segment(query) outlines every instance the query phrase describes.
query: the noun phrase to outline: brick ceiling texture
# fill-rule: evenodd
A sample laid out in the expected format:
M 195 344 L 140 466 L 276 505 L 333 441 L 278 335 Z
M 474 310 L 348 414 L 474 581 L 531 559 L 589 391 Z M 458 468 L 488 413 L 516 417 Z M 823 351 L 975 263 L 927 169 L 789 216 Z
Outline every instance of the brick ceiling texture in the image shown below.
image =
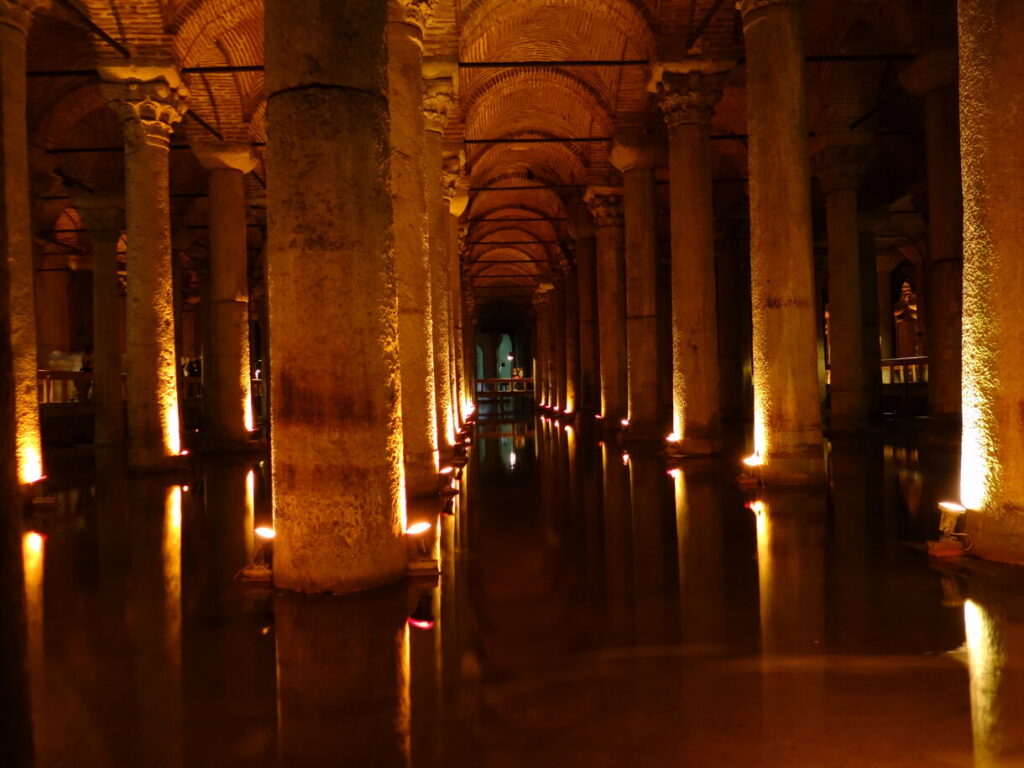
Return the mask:
M 570 222 L 585 185 L 619 184 L 619 173 L 609 165 L 610 137 L 617 130 L 643 124 L 659 114 L 649 86 L 651 63 L 695 56 L 737 61 L 712 122 L 716 211 L 723 221 L 741 222 L 745 215 L 746 133 L 742 31 L 734 1 L 728 0 L 437 0 L 425 37 L 426 58 L 460 62 L 457 96 L 445 132 L 446 151 L 463 156 L 464 185 L 471 193 L 463 224 L 470 244 L 462 258 L 466 274 L 509 274 L 508 279 L 479 281 L 480 299 L 524 300 L 560 259 L 571 259 Z M 37 15 L 29 36 L 29 117 L 35 210 L 41 239 L 53 242 L 52 232 L 68 207 L 68 195 L 84 191 L 118 195 L 122 187 L 121 141 L 119 123 L 99 95 L 96 60 L 121 58 L 118 46 L 136 56 L 172 57 L 186 72 L 190 116 L 177 126 L 173 140 L 171 179 L 176 230 L 202 232 L 189 224 L 205 220 L 205 175 L 188 146 L 216 135 L 260 146 L 265 140 L 262 0 L 55 0 Z M 897 76 L 912 54 L 954 42 L 955 0 L 810 0 L 806 15 L 807 64 L 811 131 L 846 130 L 852 125 L 878 132 L 878 151 L 862 193 L 870 205 L 882 209 L 921 191 L 924 179 L 919 105 L 899 87 Z M 258 213 L 265 195 L 265 173 L 261 164 L 247 180 L 253 210 Z M 553 62 L 526 66 L 481 68 L 466 65 L 487 62 Z M 473 143 L 480 139 L 560 139 L 560 141 Z M 208 71 L 239 66 L 254 66 L 253 71 Z M 189 238 L 176 236 L 175 247 L 186 251 Z M 667 207 L 667 189 L 659 186 L 660 204 Z M 627 61 L 627 65 L 578 63 Z

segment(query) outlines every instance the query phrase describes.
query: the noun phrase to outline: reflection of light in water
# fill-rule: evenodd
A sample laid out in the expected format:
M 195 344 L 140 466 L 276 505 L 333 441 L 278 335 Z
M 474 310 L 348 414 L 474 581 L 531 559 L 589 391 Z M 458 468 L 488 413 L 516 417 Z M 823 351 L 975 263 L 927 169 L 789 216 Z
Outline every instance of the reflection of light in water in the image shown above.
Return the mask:
M 250 469 L 246 475 L 245 494 L 245 506 L 244 539 L 246 543 L 246 563 L 252 560 L 254 543 L 253 536 L 255 520 L 255 470 Z
M 514 469 L 516 465 L 517 457 L 515 451 L 511 451 L 509 455 L 509 466 Z
M 755 513 L 758 570 L 759 578 L 759 603 L 762 639 L 762 648 L 765 644 L 766 629 L 770 627 L 771 610 L 772 580 L 770 526 L 767 503 L 758 499 L 747 506 Z
M 983 607 L 969 599 L 964 602 L 964 621 L 970 680 L 970 695 L 975 756 L 978 768 L 1006 764 L 999 760 L 999 756 L 1004 753 L 1004 734 L 999 720 L 1020 715 L 1001 712 L 999 696 L 1007 660 L 1004 646 L 999 640 L 992 616 Z
M 41 650 L 41 642 L 43 607 L 43 583 L 45 544 L 45 538 L 39 533 L 33 531 L 23 534 L 22 548 L 24 569 L 27 620 L 28 622 L 29 646 L 32 651 Z
M 499 440 L 499 449 L 502 463 L 508 470 L 512 469 L 513 465 L 511 457 L 514 452 L 513 438 L 510 436 L 501 436 Z M 505 432 L 505 425 L 503 425 L 502 432 Z
M 411 663 L 409 627 L 408 623 L 403 623 L 398 639 L 399 643 L 398 664 L 398 708 L 395 725 L 402 752 L 406 759 L 407 763 L 411 761 Z
M 179 485 L 168 488 L 165 500 L 165 509 L 163 539 L 163 563 L 166 621 L 166 639 L 172 658 L 176 658 L 180 650 L 181 615 L 181 557 L 182 489 Z

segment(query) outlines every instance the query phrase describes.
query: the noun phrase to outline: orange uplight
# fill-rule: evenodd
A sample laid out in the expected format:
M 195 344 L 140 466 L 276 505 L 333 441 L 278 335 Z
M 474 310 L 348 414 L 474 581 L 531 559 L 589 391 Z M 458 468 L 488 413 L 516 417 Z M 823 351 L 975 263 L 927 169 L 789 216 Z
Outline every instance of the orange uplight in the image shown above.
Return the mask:
M 629 421 L 629 420 L 624 418 L 620 420 L 620 424 L 624 427 L 628 427 L 630 422 Z
M 678 468 L 674 468 L 667 471 L 668 475 L 673 478 L 677 478 L 681 476 L 681 470 Z
M 181 486 L 181 490 L 186 493 L 190 491 L 190 486 L 186 485 L 182 485 L 184 486 Z
M 673 432 L 666 436 L 666 441 L 670 443 L 674 443 L 679 441 L 679 436 L 674 432 Z
M 37 532 L 31 531 L 24 534 L 23 545 L 23 554 L 38 557 L 43 550 L 44 536 Z
M 406 530 L 406 535 L 416 535 L 421 534 L 429 530 L 432 526 L 432 524 L 428 522 L 420 522 L 409 526 Z
M 622 461 L 623 465 L 628 465 L 630 460 L 630 456 L 629 453 L 624 452 L 622 455 Z
M 276 532 L 273 528 L 266 526 L 262 526 L 254 528 L 254 533 L 262 539 L 269 540 L 275 538 Z
M 445 466 L 439 470 L 439 474 L 444 475 L 448 475 L 455 471 L 453 466 Z
M 760 500 L 755 500 L 753 501 L 747 502 L 745 506 L 756 515 L 761 515 L 766 511 L 766 506 L 764 502 Z
M 565 425 L 563 430 L 567 433 L 571 433 L 573 429 L 574 428 L 570 425 Z
M 179 455 L 181 456 L 185 456 L 189 455 L 189 451 L 188 449 L 184 449 L 180 451 Z
M 435 625 L 435 622 L 431 620 L 426 620 L 409 617 L 408 620 L 408 624 L 416 628 L 426 630 L 432 629 Z
M 762 456 L 758 453 L 754 453 L 749 456 L 745 457 L 742 461 L 743 464 L 749 467 L 754 467 L 763 465 L 764 461 Z
M 966 507 L 959 503 L 948 501 L 943 501 L 938 504 L 939 509 L 945 512 L 956 514 L 962 514 L 966 512 Z

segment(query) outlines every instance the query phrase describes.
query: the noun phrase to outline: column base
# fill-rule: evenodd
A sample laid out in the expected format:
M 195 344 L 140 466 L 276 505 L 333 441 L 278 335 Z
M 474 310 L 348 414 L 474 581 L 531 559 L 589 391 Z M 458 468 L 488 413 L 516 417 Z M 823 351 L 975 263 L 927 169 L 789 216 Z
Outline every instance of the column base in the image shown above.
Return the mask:
M 244 439 L 213 439 L 202 443 L 199 449 L 200 453 L 221 454 L 260 453 L 266 451 L 268 447 L 267 441 L 254 435 Z
M 966 552 L 971 555 L 986 560 L 1010 564 L 1024 564 L 1024 525 L 1007 523 L 1008 518 L 1019 519 L 1020 506 L 1005 504 L 1001 510 L 993 509 L 988 512 L 981 510 L 969 510 L 966 514 L 966 532 L 970 539 L 970 546 Z
M 769 457 L 763 464 L 745 469 L 739 480 L 744 483 L 772 486 L 804 486 L 824 484 L 828 479 L 823 455 L 803 457 Z
M 438 470 L 439 466 L 434 453 L 424 454 L 405 457 L 405 483 L 407 499 L 418 499 L 432 497 L 436 497 L 441 484 L 441 480 Z
M 189 464 L 188 454 L 163 457 L 155 460 L 134 458 L 129 455 L 127 469 L 130 474 L 137 475 L 157 475 L 187 471 Z
M 715 455 L 721 453 L 721 440 L 717 438 L 684 437 L 684 439 L 667 443 L 666 454 L 671 457 L 676 458 L 703 457 Z

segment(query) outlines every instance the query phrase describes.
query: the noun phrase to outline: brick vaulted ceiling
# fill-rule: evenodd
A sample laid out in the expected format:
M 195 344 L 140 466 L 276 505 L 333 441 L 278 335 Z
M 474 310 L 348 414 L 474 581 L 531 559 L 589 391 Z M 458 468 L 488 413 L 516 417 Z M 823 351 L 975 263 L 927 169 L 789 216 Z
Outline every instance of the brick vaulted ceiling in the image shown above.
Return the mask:
M 745 211 L 746 134 L 742 29 L 732 0 L 437 0 L 426 35 L 425 58 L 460 62 L 457 95 L 444 136 L 448 152 L 461 155 L 470 203 L 462 217 L 467 244 L 462 268 L 481 299 L 526 299 L 560 259 L 571 259 L 571 222 L 585 186 L 620 183 L 617 172 L 609 165 L 609 136 L 658 113 L 648 85 L 653 62 L 699 56 L 738 60 L 713 120 L 717 209 Z M 50 7 L 38 13 L 29 37 L 29 118 L 36 228 L 44 237 L 68 206 L 67 195 L 84 190 L 117 194 L 122 184 L 121 140 L 118 122 L 99 96 L 96 60 L 130 55 L 172 57 L 185 72 L 191 114 L 175 131 L 171 170 L 176 222 L 182 225 L 204 213 L 205 176 L 187 145 L 215 136 L 254 143 L 258 154 L 265 139 L 262 0 L 52 0 Z M 870 204 L 883 206 L 920 191 L 923 181 L 919 107 L 897 87 L 897 75 L 912 54 L 951 42 L 955 4 L 952 0 L 811 0 L 807 5 L 807 52 L 821 58 L 808 62 L 809 108 L 813 131 L 844 129 L 857 121 L 880 134 Z M 248 180 L 251 199 L 259 206 L 266 180 L 262 166 Z

